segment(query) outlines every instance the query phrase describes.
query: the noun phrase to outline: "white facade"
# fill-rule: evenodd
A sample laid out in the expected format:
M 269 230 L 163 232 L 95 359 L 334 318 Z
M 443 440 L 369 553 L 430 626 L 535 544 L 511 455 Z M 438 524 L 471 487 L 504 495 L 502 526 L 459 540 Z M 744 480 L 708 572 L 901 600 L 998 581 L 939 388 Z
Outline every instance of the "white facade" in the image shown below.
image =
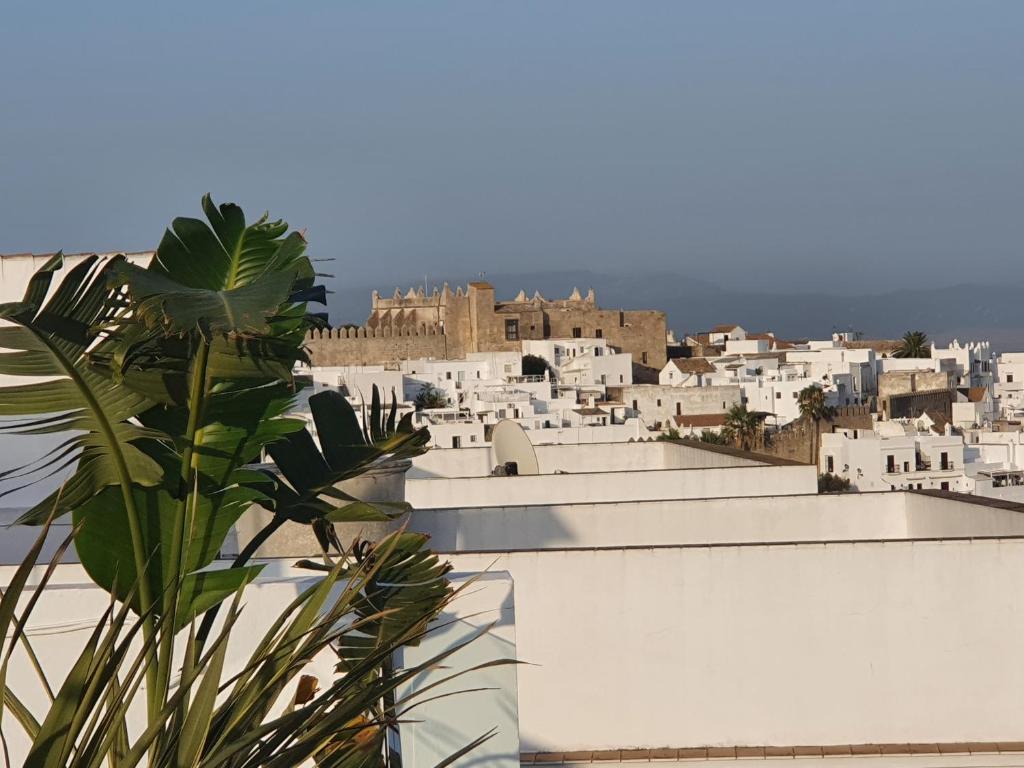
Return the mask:
M 1004 352 L 996 360 L 993 387 L 993 393 L 1001 413 L 1005 417 L 1018 417 L 1024 413 L 1024 352 Z
M 966 471 L 964 463 L 964 444 L 961 436 L 905 431 L 901 428 L 893 434 L 880 434 L 876 431 L 847 429 L 822 434 L 819 452 L 819 472 L 833 474 L 851 481 L 851 489 L 859 491 L 930 489 L 971 492 L 974 486 Z M 897 427 L 898 423 L 888 422 Z
M 966 387 L 992 387 L 994 362 L 989 342 L 985 341 L 961 343 L 955 338 L 948 347 L 943 348 L 937 347 L 933 342 L 931 352 L 933 359 L 950 360 L 955 364 L 958 378 L 956 385 Z
M 817 381 L 826 382 L 844 375 L 850 375 L 850 386 L 848 395 L 844 395 L 842 405 L 854 405 L 864 403 L 872 396 L 877 394 L 877 359 L 873 349 L 848 349 L 839 345 L 835 342 L 812 342 L 809 349 L 786 350 L 786 362 L 791 364 L 796 363 L 806 365 L 806 376 Z M 850 403 L 844 402 L 847 396 L 851 399 Z

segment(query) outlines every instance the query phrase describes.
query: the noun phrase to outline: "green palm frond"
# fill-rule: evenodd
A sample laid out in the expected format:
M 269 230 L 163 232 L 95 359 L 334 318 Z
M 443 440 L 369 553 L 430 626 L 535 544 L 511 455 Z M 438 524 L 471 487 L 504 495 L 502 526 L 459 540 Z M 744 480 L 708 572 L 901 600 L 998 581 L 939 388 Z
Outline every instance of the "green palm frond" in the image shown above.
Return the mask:
M 132 390 L 119 385 L 104 368 L 93 363 L 92 355 L 112 343 L 109 334 L 101 329 L 114 319 L 108 301 L 113 291 L 106 282 L 110 273 L 124 263 L 121 257 L 102 263 L 93 255 L 71 269 L 46 301 L 54 274 L 64 263 L 59 252 L 34 275 L 23 301 L 0 305 L 0 317 L 15 325 L 0 328 L 0 346 L 12 351 L 0 354 L 0 373 L 14 376 L 43 377 L 47 380 L 0 388 L 0 417 L 32 417 L 20 420 L 4 419 L 0 429 L 13 434 L 42 434 L 79 433 L 69 437 L 41 462 L 30 462 L 7 475 L 20 475 L 26 483 L 76 464 L 77 469 L 60 492 L 44 500 L 25 513 L 19 522 L 40 523 L 55 507 L 62 513 L 90 499 L 107 487 L 127 484 L 154 487 L 164 480 L 160 467 L 141 445 L 144 440 L 163 439 L 164 434 L 129 421 L 167 396 L 163 386 L 151 377 L 137 376 Z

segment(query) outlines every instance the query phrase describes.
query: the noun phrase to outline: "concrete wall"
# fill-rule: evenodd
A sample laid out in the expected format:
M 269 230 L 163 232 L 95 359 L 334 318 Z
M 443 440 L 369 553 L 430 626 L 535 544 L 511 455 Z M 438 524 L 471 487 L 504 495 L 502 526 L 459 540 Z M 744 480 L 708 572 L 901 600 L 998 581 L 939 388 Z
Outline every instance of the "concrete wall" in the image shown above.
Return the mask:
M 530 665 L 519 670 L 520 730 L 524 750 L 595 749 L 700 745 L 766 745 L 1005 741 L 1018 739 L 1024 716 L 1024 658 L 1017 647 L 1024 628 L 1024 591 L 1005 587 L 1024 580 L 1024 542 L 1018 540 L 960 541 L 657 548 L 460 555 L 454 559 L 459 568 L 494 568 L 510 571 L 516 586 L 518 652 Z

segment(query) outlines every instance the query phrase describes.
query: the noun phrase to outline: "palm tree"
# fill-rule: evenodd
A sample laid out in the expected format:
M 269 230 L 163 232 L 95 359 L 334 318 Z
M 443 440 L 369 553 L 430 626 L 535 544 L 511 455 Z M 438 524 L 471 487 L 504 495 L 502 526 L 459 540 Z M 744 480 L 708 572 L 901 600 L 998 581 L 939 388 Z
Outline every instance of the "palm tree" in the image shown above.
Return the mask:
M 809 385 L 800 391 L 798 395 L 798 406 L 801 417 L 811 421 L 814 427 L 811 442 L 811 463 L 817 465 L 817 459 L 820 424 L 821 420 L 830 419 L 834 414 L 834 409 L 827 404 L 824 390 L 814 385 Z
M 743 450 L 751 450 L 756 443 L 761 432 L 761 426 L 764 416 L 760 413 L 749 411 L 745 405 L 735 405 L 727 412 L 723 432 L 733 438 L 737 447 Z
M 931 348 L 927 335 L 921 331 L 908 331 L 903 336 L 894 354 L 896 358 L 930 358 L 931 354 Z

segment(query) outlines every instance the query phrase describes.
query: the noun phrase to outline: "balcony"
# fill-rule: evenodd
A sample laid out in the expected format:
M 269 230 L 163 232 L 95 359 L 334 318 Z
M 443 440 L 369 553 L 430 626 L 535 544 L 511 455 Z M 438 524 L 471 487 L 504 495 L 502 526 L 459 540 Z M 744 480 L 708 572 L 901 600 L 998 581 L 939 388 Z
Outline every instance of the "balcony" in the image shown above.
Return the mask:
M 495 390 L 477 391 L 476 398 L 482 402 L 495 403 L 505 402 L 508 403 L 528 403 L 531 399 L 531 394 L 520 390 L 508 389 L 503 389 L 499 390 Z

